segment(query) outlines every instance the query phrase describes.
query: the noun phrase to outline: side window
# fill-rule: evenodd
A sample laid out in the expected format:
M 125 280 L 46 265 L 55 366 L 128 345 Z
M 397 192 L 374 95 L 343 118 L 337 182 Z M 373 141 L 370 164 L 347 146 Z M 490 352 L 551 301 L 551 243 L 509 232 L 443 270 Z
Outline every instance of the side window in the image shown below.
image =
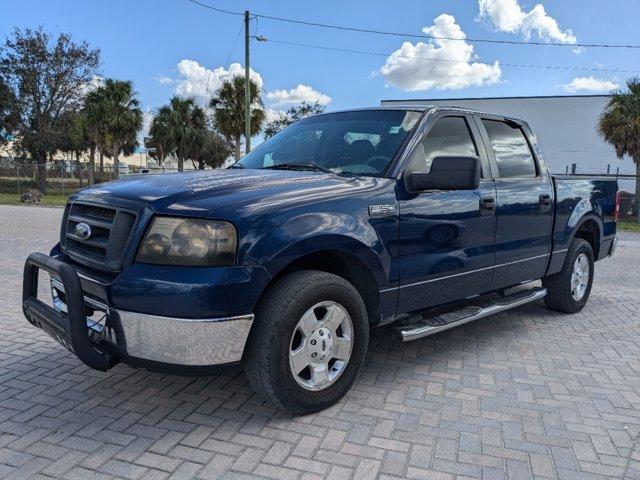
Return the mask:
M 513 126 L 501 121 L 487 120 L 482 120 L 488 135 L 497 163 L 499 176 L 502 178 L 517 177 L 535 177 L 537 174 L 534 158 L 529 145 L 523 132 L 519 127 Z
M 432 127 L 417 149 L 413 153 L 411 161 L 412 170 L 424 172 L 429 172 L 431 168 L 431 164 L 434 158 L 440 156 L 476 156 L 478 153 L 465 118 L 453 116 L 439 119 Z

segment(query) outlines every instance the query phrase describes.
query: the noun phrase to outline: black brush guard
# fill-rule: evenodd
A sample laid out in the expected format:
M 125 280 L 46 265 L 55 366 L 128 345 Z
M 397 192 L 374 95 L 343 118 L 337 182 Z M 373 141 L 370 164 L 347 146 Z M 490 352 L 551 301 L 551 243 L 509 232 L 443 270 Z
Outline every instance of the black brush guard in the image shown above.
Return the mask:
M 91 368 L 102 371 L 108 370 L 118 362 L 117 357 L 111 353 L 101 350 L 97 344 L 90 340 L 86 319 L 86 307 L 81 283 L 77 273 L 72 266 L 54 258 L 41 253 L 31 253 L 25 263 L 23 278 L 23 297 L 22 306 L 24 315 L 30 323 L 44 331 L 72 352 L 84 363 Z M 37 299 L 38 285 L 38 273 L 40 269 L 44 270 L 58 277 L 64 287 L 67 307 L 67 314 L 60 312 L 41 301 Z

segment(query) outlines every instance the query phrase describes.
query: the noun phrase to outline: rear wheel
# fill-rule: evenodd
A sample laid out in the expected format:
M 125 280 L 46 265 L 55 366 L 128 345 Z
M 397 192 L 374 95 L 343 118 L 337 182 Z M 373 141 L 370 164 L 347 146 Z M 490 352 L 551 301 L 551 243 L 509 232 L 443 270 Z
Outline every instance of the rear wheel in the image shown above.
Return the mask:
M 587 302 L 592 286 L 594 270 L 594 255 L 590 244 L 582 239 L 574 239 L 569 247 L 561 272 L 544 278 L 542 284 L 548 291 L 545 300 L 546 306 L 552 310 L 568 313 L 574 313 L 580 311 Z
M 245 372 L 251 386 L 265 400 L 299 415 L 315 412 L 331 406 L 344 396 L 357 377 L 364 361 L 368 340 L 368 325 L 366 309 L 363 300 L 355 288 L 343 278 L 325 272 L 313 271 L 300 271 L 288 275 L 273 285 L 265 295 L 257 310 L 255 325 L 248 342 L 245 360 Z

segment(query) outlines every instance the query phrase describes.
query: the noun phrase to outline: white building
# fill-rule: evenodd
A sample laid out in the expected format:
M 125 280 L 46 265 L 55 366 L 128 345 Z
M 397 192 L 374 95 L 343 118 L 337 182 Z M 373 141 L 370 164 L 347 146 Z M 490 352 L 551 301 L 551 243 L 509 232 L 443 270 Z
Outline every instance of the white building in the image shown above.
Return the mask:
M 635 167 L 631 158 L 618 159 L 612 146 L 606 143 L 598 133 L 597 128 L 598 120 L 609 98 L 609 95 L 576 95 L 572 96 L 506 97 L 490 98 L 385 100 L 381 102 L 383 106 L 404 105 L 413 105 L 458 106 L 522 119 L 528 122 L 535 133 L 553 173 L 564 173 L 567 168 L 570 172 L 572 164 L 577 164 L 577 173 L 606 173 L 608 164 L 613 175 L 619 166 L 619 174 L 635 174 Z

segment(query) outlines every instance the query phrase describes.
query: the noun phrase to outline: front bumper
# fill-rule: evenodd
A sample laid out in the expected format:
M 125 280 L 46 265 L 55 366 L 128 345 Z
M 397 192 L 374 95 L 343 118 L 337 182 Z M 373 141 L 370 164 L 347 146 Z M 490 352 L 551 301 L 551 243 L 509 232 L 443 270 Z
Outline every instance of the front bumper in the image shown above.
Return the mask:
M 23 287 L 23 310 L 30 323 L 42 329 L 75 354 L 87 365 L 98 370 L 107 370 L 120 361 L 136 366 L 143 366 L 159 370 L 190 373 L 207 372 L 208 367 L 237 364 L 242 358 L 244 347 L 250 331 L 254 316 L 249 314 L 203 318 L 187 318 L 135 312 L 120 308 L 83 290 L 89 279 L 75 270 L 71 265 L 57 258 L 35 253 L 26 260 Z M 47 270 L 52 278 L 53 308 L 37 299 L 38 269 Z

